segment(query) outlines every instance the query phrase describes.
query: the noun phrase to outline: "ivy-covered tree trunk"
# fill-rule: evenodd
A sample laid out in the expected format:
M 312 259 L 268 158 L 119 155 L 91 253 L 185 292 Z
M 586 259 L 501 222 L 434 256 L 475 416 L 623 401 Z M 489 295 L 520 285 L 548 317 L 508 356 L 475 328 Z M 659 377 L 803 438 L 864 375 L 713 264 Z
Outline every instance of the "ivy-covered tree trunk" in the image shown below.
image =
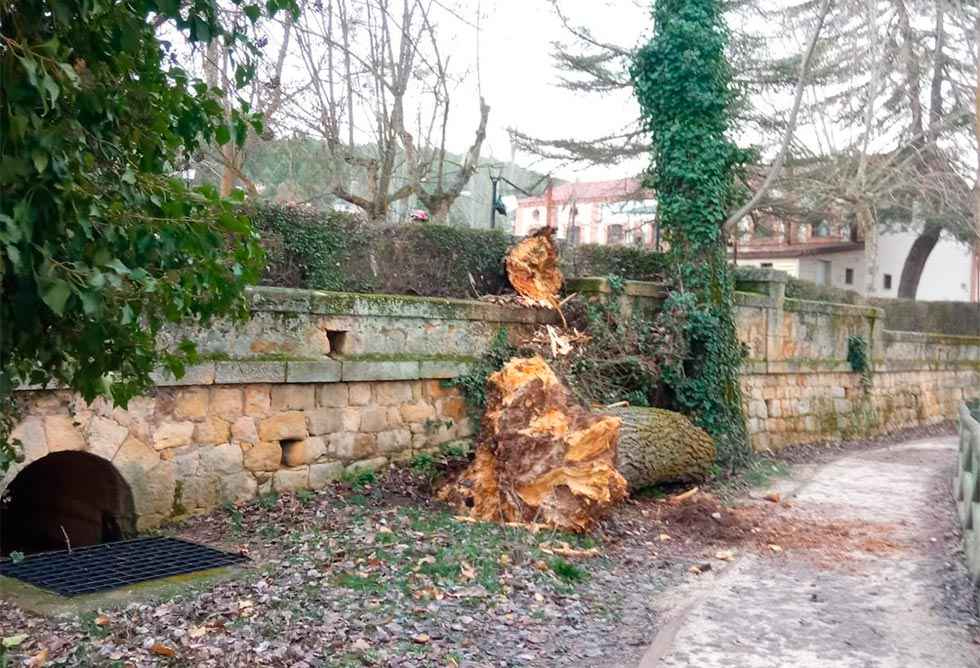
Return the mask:
M 725 57 L 729 34 L 722 18 L 722 0 L 657 0 L 654 10 L 655 36 L 636 54 L 631 73 L 644 122 L 652 138 L 652 165 L 645 183 L 657 193 L 661 231 L 667 243 L 674 290 L 664 305 L 664 317 L 675 324 L 686 340 L 688 349 L 683 360 L 664 369 L 664 380 L 673 393 L 677 407 L 688 414 L 716 440 L 719 462 L 732 467 L 748 459 L 749 453 L 738 378 L 743 353 L 734 322 L 734 286 L 728 264 L 724 225 L 728 211 L 736 202 L 735 173 L 751 156 L 728 140 L 733 100 L 730 69 Z

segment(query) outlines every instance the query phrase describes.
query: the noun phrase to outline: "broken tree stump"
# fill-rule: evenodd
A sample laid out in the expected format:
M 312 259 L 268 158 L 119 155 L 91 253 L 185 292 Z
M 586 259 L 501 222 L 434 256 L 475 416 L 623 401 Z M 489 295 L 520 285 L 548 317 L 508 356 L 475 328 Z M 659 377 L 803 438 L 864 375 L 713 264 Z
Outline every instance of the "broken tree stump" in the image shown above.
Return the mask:
M 597 416 L 579 404 L 541 357 L 513 359 L 487 381 L 487 409 L 483 419 L 474 461 L 459 478 L 442 489 L 439 496 L 475 519 L 490 521 L 542 523 L 559 529 L 580 532 L 590 529 L 603 511 L 626 496 L 626 482 L 615 467 L 620 420 L 615 417 Z
M 524 239 L 511 249 L 506 258 L 505 262 L 508 278 L 517 293 L 531 301 L 533 304 L 555 309 L 559 308 L 559 295 L 563 282 L 563 277 L 558 265 L 558 252 L 553 240 L 554 229 L 546 225 Z
M 631 490 L 669 482 L 685 483 L 702 481 L 706 478 L 715 460 L 716 454 L 714 441 L 704 430 L 698 427 L 682 414 L 658 408 L 624 407 L 607 409 L 602 412 L 613 415 L 621 420 L 617 459 L 617 468 L 628 482 Z

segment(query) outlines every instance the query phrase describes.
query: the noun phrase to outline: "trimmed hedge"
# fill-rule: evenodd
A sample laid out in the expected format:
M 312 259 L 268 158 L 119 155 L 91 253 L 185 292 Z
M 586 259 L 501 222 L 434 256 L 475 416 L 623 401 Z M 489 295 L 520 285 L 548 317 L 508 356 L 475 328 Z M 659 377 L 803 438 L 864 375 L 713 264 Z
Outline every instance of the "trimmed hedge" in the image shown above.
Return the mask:
M 267 252 L 267 265 L 261 282 L 266 285 L 357 292 L 369 292 L 464 298 L 475 296 L 470 277 L 478 294 L 497 294 L 508 286 L 502 262 L 511 241 L 503 232 L 427 224 L 371 225 L 354 215 L 340 212 L 324 212 L 302 207 L 273 204 L 253 204 L 245 209 Z
M 561 268 L 566 277 L 606 276 L 613 275 L 629 280 L 662 280 L 665 274 L 666 263 L 664 254 L 626 246 L 609 246 L 590 244 L 561 247 Z
M 812 282 L 803 280 L 789 276 L 786 286 L 786 298 L 844 304 L 859 305 L 866 304 L 866 300 L 856 291 L 848 290 L 826 286 L 822 286 Z

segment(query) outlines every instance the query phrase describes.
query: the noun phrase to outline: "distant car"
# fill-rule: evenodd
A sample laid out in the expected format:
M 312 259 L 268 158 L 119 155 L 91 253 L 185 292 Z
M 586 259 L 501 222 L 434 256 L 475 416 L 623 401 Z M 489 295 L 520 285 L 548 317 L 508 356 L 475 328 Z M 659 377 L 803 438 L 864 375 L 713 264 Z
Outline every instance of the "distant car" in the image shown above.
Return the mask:
M 429 222 L 429 214 L 423 210 L 417 209 L 410 211 L 409 216 L 410 220 L 414 222 Z

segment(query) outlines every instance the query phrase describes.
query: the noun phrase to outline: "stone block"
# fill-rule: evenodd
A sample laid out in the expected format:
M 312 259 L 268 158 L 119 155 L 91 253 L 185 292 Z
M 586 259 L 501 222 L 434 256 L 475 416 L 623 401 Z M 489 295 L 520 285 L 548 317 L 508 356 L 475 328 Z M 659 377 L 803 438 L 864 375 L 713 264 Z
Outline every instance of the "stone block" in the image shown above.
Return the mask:
M 250 471 L 259 472 L 273 472 L 279 469 L 281 465 L 283 456 L 282 449 L 278 442 L 259 442 L 253 445 L 248 445 L 243 448 L 243 452 L 244 456 L 243 461 L 244 467 Z
M 151 378 L 156 386 L 162 387 L 173 386 L 196 386 L 209 385 L 214 383 L 215 375 L 215 366 L 212 362 L 203 364 L 186 367 L 184 375 L 180 378 L 175 378 L 167 369 L 159 369 L 151 373 Z
M 377 447 L 380 452 L 386 455 L 411 448 L 411 432 L 406 429 L 399 429 L 377 433 Z
M 387 408 L 378 406 L 368 406 L 363 409 L 360 414 L 360 431 L 367 433 L 375 433 L 386 430 L 388 426 Z
M 431 399 L 438 399 L 455 395 L 457 390 L 451 387 L 445 387 L 442 380 L 425 380 L 423 383 L 423 392 L 425 397 Z
M 317 361 L 287 361 L 286 382 L 291 383 L 329 383 L 341 381 L 341 363 L 335 360 L 321 360 Z
M 317 405 L 321 407 L 332 408 L 343 408 L 348 406 L 349 396 L 347 384 L 338 382 L 321 385 L 316 388 L 316 393 Z
M 301 440 L 308 437 L 306 418 L 302 412 L 289 412 L 263 419 L 259 424 L 259 437 L 263 441 Z
M 87 440 L 87 450 L 91 453 L 110 461 L 114 458 L 120 446 L 127 437 L 129 430 L 110 419 L 96 416 L 89 422 Z M 49 441 L 49 450 L 51 445 Z
M 467 374 L 472 366 L 472 363 L 456 361 L 435 361 L 429 360 L 420 362 L 420 378 L 427 379 L 450 379 Z
M 375 403 L 386 406 L 396 406 L 412 400 L 411 384 L 403 382 L 379 382 L 374 387 L 374 395 Z
M 180 495 L 179 501 L 186 511 L 197 509 L 205 510 L 214 508 L 219 504 L 220 494 L 219 481 L 217 477 L 209 475 L 210 476 L 198 476 L 187 478 L 180 478 L 178 482 Z
M 386 457 L 377 457 L 371 459 L 356 461 L 348 465 L 345 470 L 347 474 L 355 475 L 364 472 L 375 472 L 385 467 L 389 463 Z
M 386 419 L 389 427 L 394 427 L 401 426 L 403 423 L 399 407 L 393 406 L 388 406 L 386 412 Z
M 197 424 L 195 429 L 194 438 L 195 443 L 206 445 L 216 445 L 230 442 L 231 438 L 231 431 L 229 423 L 224 419 L 216 417 L 211 417 L 202 422 Z
M 208 413 L 209 401 L 209 393 L 207 388 L 190 388 L 192 389 L 179 390 L 176 395 L 174 410 L 174 416 L 180 419 L 189 420 L 203 420 Z
M 215 384 L 221 384 L 283 383 L 286 379 L 286 362 L 237 360 L 217 362 L 215 366 Z
M 241 448 L 237 445 L 231 444 L 223 444 L 201 450 L 200 459 L 200 470 L 202 474 L 222 476 L 238 473 L 243 470 L 243 456 Z
M 465 401 L 462 397 L 455 396 L 438 400 L 437 405 L 438 412 L 440 416 L 453 420 L 457 422 L 465 419 L 467 413 L 467 409 Z
M 210 400 L 210 414 L 229 419 L 235 419 L 243 414 L 243 389 L 239 387 L 217 387 L 212 389 Z
M 22 420 L 11 433 L 11 439 L 20 441 L 19 449 L 25 462 L 31 462 L 48 455 L 48 449 L 42 417 L 30 416 Z
M 244 416 L 235 420 L 231 426 L 231 436 L 233 442 L 246 443 L 255 443 L 259 442 L 258 433 L 254 418 Z
M 362 408 L 358 407 L 354 407 L 350 408 L 342 409 L 343 431 L 354 432 L 360 431 L 361 417 Z
M 176 487 L 176 471 L 172 462 L 162 461 L 149 471 L 133 470 L 128 471 L 129 475 L 126 479 L 132 492 L 136 513 L 140 515 L 170 515 L 173 511 Z
M 224 503 L 229 503 L 236 504 L 245 502 L 254 498 L 257 494 L 258 484 L 254 477 L 245 471 L 240 473 L 224 476 L 219 479 L 219 485 L 220 501 Z
M 312 489 L 322 489 L 326 487 L 333 481 L 337 480 L 342 476 L 344 469 L 344 464 L 337 462 L 329 462 L 331 463 L 316 464 L 310 465 L 309 476 L 309 487 Z
M 314 435 L 329 434 L 345 430 L 343 417 L 345 409 L 335 408 L 321 408 L 305 412 L 309 433 Z
M 328 445 L 328 453 L 332 456 L 340 459 L 349 460 L 364 459 L 377 453 L 376 435 L 372 434 L 363 434 L 341 433 L 330 435 Z
M 420 423 L 435 418 L 436 414 L 435 408 L 430 404 L 423 402 L 407 403 L 402 405 L 399 410 L 403 423 Z
M 766 413 L 768 417 L 781 417 L 782 413 L 781 408 L 781 402 L 775 399 L 771 399 L 766 401 Z
M 85 450 L 86 442 L 75 423 L 75 419 L 68 415 L 51 415 L 44 417 L 44 430 L 49 452 Z
M 129 437 L 125 440 L 117 451 L 112 463 L 119 469 L 124 478 L 128 479 L 127 472 L 133 469 L 148 471 L 157 465 L 161 459 L 159 453 L 145 443 L 133 437 Z
M 419 361 L 381 361 L 349 360 L 342 363 L 342 377 L 344 381 L 372 381 L 411 380 L 419 379 Z
M 372 395 L 371 388 L 371 383 L 349 383 L 349 404 L 352 406 L 364 406 L 370 404 Z
M 295 469 L 282 469 L 276 472 L 273 477 L 273 488 L 279 492 L 294 492 L 303 489 L 309 488 L 309 466 L 305 466 Z
M 244 387 L 244 410 L 246 415 L 253 416 L 267 416 L 271 411 L 271 386 L 264 384 L 257 384 Z
M 297 384 L 295 385 L 276 385 L 271 388 L 271 403 L 273 411 L 292 410 L 312 410 L 316 404 L 314 385 L 304 384 L 306 385 Z
M 315 436 L 299 441 L 284 442 L 281 447 L 283 454 L 282 461 L 285 466 L 290 467 L 295 467 L 313 463 L 327 452 L 327 447 L 323 438 Z

